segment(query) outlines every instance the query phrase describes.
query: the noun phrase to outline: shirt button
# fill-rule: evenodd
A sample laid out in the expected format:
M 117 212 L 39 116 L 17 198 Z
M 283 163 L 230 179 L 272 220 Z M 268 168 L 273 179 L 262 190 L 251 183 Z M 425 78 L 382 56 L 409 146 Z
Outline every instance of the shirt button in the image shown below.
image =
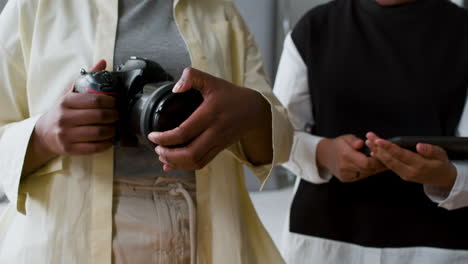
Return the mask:
M 207 60 L 207 57 L 205 56 L 201 56 L 200 59 L 203 60 Z

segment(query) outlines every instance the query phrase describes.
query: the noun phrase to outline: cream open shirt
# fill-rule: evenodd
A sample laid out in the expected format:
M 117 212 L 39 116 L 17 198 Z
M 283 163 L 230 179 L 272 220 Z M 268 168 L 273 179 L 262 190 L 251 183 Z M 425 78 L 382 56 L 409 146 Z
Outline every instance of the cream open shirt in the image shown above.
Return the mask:
M 56 264 L 111 263 L 113 150 L 91 156 L 57 158 L 21 182 L 21 173 L 29 139 L 38 118 L 54 104 L 59 96 L 78 76 L 80 67 L 89 68 L 102 57 L 112 66 L 117 21 L 118 0 L 44 0 L 40 1 L 10 0 L 0 17 L 0 182 L 11 201 L 7 210 L 0 218 L 0 264 Z M 174 5 L 175 18 L 188 47 L 194 67 L 240 85 L 260 91 L 271 104 L 273 134 L 274 164 L 287 161 L 292 139 L 292 131 L 284 110 L 273 96 L 262 69 L 261 57 L 251 35 L 231 3 L 219 0 L 175 0 Z M 257 216 L 244 185 L 241 164 L 248 164 L 239 143 L 220 153 L 206 168 L 196 172 L 197 178 L 198 249 L 199 263 L 284 263 Z M 252 168 L 263 183 L 268 177 L 271 166 Z

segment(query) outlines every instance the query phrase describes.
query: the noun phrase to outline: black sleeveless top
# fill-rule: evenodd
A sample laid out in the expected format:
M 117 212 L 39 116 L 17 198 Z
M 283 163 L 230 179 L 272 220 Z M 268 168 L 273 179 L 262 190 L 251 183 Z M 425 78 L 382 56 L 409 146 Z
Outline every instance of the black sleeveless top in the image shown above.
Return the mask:
M 312 10 L 302 18 L 292 33 L 293 40 L 307 66 L 315 123 L 314 134 L 326 137 L 335 137 L 345 134 L 353 134 L 364 139 L 366 132 L 373 131 L 385 138 L 396 136 L 453 136 L 464 108 L 468 83 L 468 13 L 445 0 L 422 0 L 396 7 L 381 7 L 373 0 L 337 0 Z M 341 183 L 335 177 L 327 184 L 318 185 L 301 181 L 292 205 L 289 231 L 297 233 L 373 247 L 409 247 L 422 246 L 452 249 L 468 249 L 468 208 L 451 211 L 440 208 L 425 195 L 422 185 L 403 181 L 392 172 L 386 172 L 355 183 Z

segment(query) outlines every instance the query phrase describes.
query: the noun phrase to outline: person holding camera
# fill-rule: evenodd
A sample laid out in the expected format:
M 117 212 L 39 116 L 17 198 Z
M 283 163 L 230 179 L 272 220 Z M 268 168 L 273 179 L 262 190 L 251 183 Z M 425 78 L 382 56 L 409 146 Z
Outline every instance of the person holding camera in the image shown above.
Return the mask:
M 385 139 L 403 136 L 468 136 L 467 76 L 468 54 L 468 12 L 448 1 L 436 0 L 335 0 L 309 11 L 300 21 L 286 40 L 275 86 L 274 92 L 286 108 L 295 129 L 293 146 L 289 162 L 284 165 L 298 176 L 282 251 L 287 263 L 356 264 L 399 263 L 413 264 L 468 263 L 468 234 L 466 226 L 468 219 L 468 161 L 451 159 L 441 147 L 420 142 L 413 151 L 402 148 Z M 370 148 L 370 155 L 366 155 L 364 147 Z
M 292 131 L 285 110 L 274 97 L 264 74 L 260 54 L 251 36 L 232 2 L 217 0 L 192 1 L 188 0 L 135 1 L 131 0 L 93 1 L 33 1 L 9 0 L 0 18 L 0 169 L 0 181 L 10 202 L 6 212 L 0 218 L 0 263 L 117 263 L 284 263 L 256 214 L 243 182 L 243 165 L 249 166 L 262 182 L 266 181 L 273 165 L 286 161 L 292 141 Z M 116 71 L 132 56 L 157 62 L 177 81 L 172 88 L 173 93 L 180 94 L 196 89 L 204 99 L 190 117 L 173 129 L 166 131 L 155 131 L 129 145 L 123 144 L 124 121 L 129 113 L 122 110 L 121 96 L 100 92 L 92 87 L 85 88 L 86 93 L 78 93 L 74 82 L 79 78 L 80 68 L 86 66 L 90 72 Z M 143 93 L 149 90 L 142 83 L 140 89 Z

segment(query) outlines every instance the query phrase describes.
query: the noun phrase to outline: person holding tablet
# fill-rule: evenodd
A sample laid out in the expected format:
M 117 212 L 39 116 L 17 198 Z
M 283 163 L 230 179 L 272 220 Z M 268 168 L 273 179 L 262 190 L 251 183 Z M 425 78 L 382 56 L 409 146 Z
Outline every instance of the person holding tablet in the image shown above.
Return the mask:
M 464 160 L 450 160 L 442 148 L 427 144 L 418 144 L 415 153 L 384 140 L 398 136 L 468 136 L 468 108 L 466 104 L 468 80 L 468 12 L 448 1 L 438 0 L 336 0 L 308 11 L 286 39 L 274 91 L 287 110 L 295 128 L 294 145 L 286 167 L 299 176 L 285 234 L 283 252 L 287 263 L 353 264 L 398 263 L 468 263 L 468 162 Z M 369 147 L 372 153 L 369 157 L 362 152 L 364 146 Z

